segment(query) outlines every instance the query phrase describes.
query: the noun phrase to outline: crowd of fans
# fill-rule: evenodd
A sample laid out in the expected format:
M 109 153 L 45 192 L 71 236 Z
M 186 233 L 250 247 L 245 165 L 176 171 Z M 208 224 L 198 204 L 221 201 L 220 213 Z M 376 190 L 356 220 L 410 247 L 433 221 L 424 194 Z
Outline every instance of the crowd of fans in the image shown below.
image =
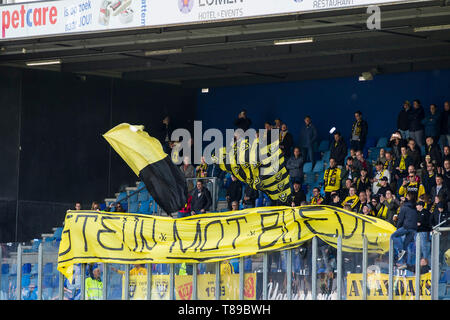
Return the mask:
M 287 205 L 295 207 L 305 205 L 328 205 L 348 210 L 359 214 L 382 218 L 398 228 L 392 236 L 398 269 L 410 269 L 414 267 L 407 248 L 419 233 L 421 241 L 421 266 L 427 266 L 430 255 L 430 232 L 434 226 L 449 226 L 450 182 L 450 163 L 449 102 L 445 102 L 441 111 L 435 104 L 430 105 L 429 112 L 425 111 L 419 100 L 414 100 L 412 104 L 406 100 L 397 116 L 397 128 L 388 140 L 386 147 L 378 148 L 379 153 L 375 160 L 368 160 L 366 145 L 369 129 L 369 125 L 359 110 L 354 113 L 355 119 L 351 128 L 351 137 L 346 141 L 340 132 L 333 132 L 329 152 L 329 157 L 314 185 L 306 181 L 303 169 L 305 163 L 309 162 L 313 165 L 320 159 L 316 151 L 319 137 L 319 133 L 310 116 L 304 117 L 304 125 L 300 129 L 299 144 L 295 146 L 293 134 L 289 132 L 287 124 L 277 117 L 272 124 L 269 120 L 264 125 L 264 130 L 280 129 L 280 147 L 289 173 L 292 192 Z M 204 159 L 196 166 L 190 163 L 189 158 L 184 157 L 180 169 L 188 180 L 189 197 L 186 205 L 178 214 L 178 218 L 212 211 L 213 196 L 203 180 L 198 178 L 216 177 L 227 203 L 227 210 L 234 210 L 280 204 L 270 200 L 265 194 L 242 183 L 235 177 L 222 171 L 217 164 L 207 165 Z M 159 138 L 166 152 L 169 153 L 172 146 L 170 139 L 170 118 L 166 117 L 162 123 Z M 246 130 L 252 127 L 252 122 L 244 109 L 234 122 L 235 128 Z M 320 249 L 325 260 L 333 249 L 323 243 Z M 93 203 L 91 210 L 99 210 L 99 203 Z M 118 202 L 116 211 L 124 211 Z M 273 259 L 275 263 L 280 263 L 275 254 Z
M 306 162 L 314 164 L 317 160 L 318 131 L 310 116 L 304 117 L 304 124 L 300 130 L 299 145 L 294 145 L 294 139 L 286 124 L 279 118 L 264 124 L 265 130 L 280 129 L 280 147 L 285 158 L 291 181 L 292 193 L 288 204 L 292 206 L 311 205 L 329 205 L 349 210 L 360 214 L 372 216 L 384 219 L 398 228 L 393 237 L 398 260 L 403 262 L 408 245 L 414 240 L 416 233 L 421 235 L 423 258 L 428 260 L 430 256 L 430 232 L 433 227 L 448 225 L 448 206 L 450 202 L 450 166 L 449 101 L 445 102 L 441 111 L 435 104 L 430 104 L 429 113 L 425 111 L 419 100 L 414 100 L 412 104 L 406 100 L 397 116 L 397 128 L 388 140 L 386 147 L 380 148 L 376 160 L 367 160 L 365 147 L 370 127 L 360 111 L 355 112 L 348 144 L 339 131 L 333 132 L 329 150 L 330 156 L 323 169 L 323 176 L 319 176 L 308 200 L 307 191 L 311 184 L 305 183 L 303 167 Z M 217 177 L 220 185 L 226 190 L 225 196 L 229 210 L 276 204 L 263 194 L 242 183 L 232 176 L 227 179 L 226 174 L 216 165 L 207 166 L 204 162 L 195 168 L 186 158 L 181 168 L 187 178 Z M 190 198 L 191 209 L 183 212 L 182 216 L 209 211 L 212 201 L 196 201 L 203 197 L 210 199 L 211 195 L 201 182 L 197 187 Z M 244 109 L 234 123 L 235 127 L 246 130 L 252 127 L 252 122 Z

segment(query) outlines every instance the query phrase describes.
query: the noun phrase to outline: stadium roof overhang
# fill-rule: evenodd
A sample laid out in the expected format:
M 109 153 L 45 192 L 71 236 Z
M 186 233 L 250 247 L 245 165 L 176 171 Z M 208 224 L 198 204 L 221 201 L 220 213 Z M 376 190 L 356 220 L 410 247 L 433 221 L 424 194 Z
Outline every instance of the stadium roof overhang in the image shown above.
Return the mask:
M 378 74 L 450 68 L 450 0 L 440 0 L 381 5 L 381 30 L 371 30 L 367 29 L 367 7 L 268 17 L 232 21 L 97 33 L 59 36 L 0 42 L 0 65 L 29 68 L 36 68 L 75 73 L 97 75 L 127 79 L 179 84 L 188 87 L 206 87 L 341 77 L 358 76 L 365 71 Z M 312 38 L 314 42 L 286 45 L 274 45 L 274 40 Z M 26 62 L 43 60 L 61 59 L 61 64 L 29 67 Z M 422 27 L 437 26 L 434 30 Z

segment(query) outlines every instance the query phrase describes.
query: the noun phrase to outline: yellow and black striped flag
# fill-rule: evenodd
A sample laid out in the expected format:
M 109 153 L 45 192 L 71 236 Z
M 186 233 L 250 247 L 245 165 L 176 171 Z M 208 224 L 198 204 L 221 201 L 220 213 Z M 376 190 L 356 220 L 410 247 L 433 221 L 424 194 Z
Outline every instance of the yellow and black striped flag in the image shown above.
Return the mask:
M 218 164 L 222 170 L 234 175 L 237 179 L 245 183 L 254 189 L 259 190 L 267 194 L 272 200 L 287 204 L 291 193 L 290 182 L 289 184 L 290 177 L 285 162 L 284 157 L 279 147 L 279 141 L 277 140 L 270 144 L 266 145 L 260 144 L 258 138 L 252 139 L 252 141 L 246 137 L 235 142 L 233 146 L 228 149 L 225 147 L 220 149 L 218 157 L 212 157 L 212 160 Z
M 163 210 L 170 215 L 170 214 L 178 211 L 186 205 L 188 195 L 187 188 L 184 176 L 179 168 L 174 165 L 170 157 L 163 150 L 161 143 L 155 138 L 150 136 L 144 130 L 144 126 L 138 125 L 131 125 L 127 123 L 122 123 L 104 134 L 103 136 L 113 148 L 129 166 L 133 171 L 144 183 L 148 191 Z

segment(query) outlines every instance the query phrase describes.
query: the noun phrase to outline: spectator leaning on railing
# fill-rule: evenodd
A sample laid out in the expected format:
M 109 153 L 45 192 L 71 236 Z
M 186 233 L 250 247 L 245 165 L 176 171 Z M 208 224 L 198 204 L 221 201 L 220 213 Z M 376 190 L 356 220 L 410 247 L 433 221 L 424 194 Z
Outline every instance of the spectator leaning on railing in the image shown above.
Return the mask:
M 202 181 L 198 180 L 196 184 L 196 187 L 192 193 L 191 211 L 192 215 L 205 213 L 210 210 L 210 208 L 212 204 L 212 200 L 211 195 L 208 189 L 204 186 Z

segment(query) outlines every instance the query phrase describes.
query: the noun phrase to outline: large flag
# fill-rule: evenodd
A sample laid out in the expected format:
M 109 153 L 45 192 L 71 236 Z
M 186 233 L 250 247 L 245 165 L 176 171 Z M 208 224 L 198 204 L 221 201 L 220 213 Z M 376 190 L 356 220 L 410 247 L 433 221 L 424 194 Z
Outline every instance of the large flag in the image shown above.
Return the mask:
M 187 201 L 188 194 L 185 179 L 180 169 L 173 164 L 171 159 L 163 150 L 161 143 L 155 138 L 150 136 L 144 130 L 144 126 L 122 123 L 104 134 L 103 136 L 113 148 L 129 166 L 133 171 L 144 183 L 148 191 L 163 210 L 170 215 L 184 207 Z
M 220 149 L 219 156 L 213 156 L 212 160 L 220 165 L 221 169 L 233 175 L 239 180 L 245 183 L 254 189 L 261 191 L 268 195 L 270 199 L 277 201 L 281 204 L 288 204 L 291 192 L 289 180 L 290 178 L 286 165 L 284 157 L 279 147 L 279 141 L 278 139 L 271 143 L 266 145 L 261 143 L 258 138 L 251 139 L 244 137 L 234 143 L 232 147 L 228 148 L 224 147 Z

